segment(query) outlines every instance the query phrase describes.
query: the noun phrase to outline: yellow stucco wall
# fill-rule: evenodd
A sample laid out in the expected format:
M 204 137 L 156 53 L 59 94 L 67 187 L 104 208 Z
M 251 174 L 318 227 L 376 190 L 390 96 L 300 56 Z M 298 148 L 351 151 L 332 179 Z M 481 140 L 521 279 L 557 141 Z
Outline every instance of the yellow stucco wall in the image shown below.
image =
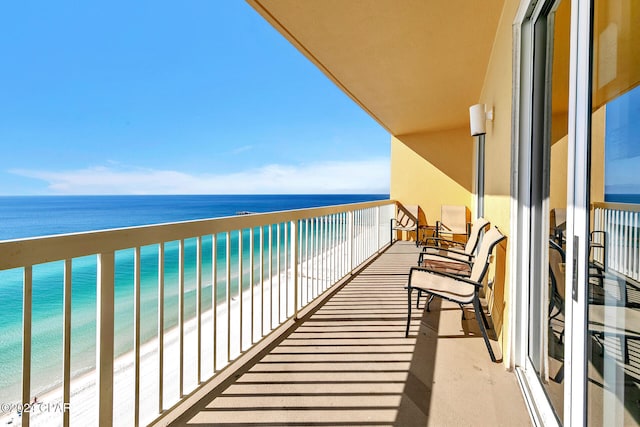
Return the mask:
M 511 170 L 510 161 L 511 157 L 512 105 L 512 51 L 513 47 L 512 24 L 519 4 L 518 0 L 506 0 L 503 9 L 496 36 L 481 95 L 478 101 L 494 109 L 494 120 L 487 123 L 485 158 L 485 217 L 500 229 L 503 234 L 509 236 L 511 207 Z M 494 282 L 493 289 L 487 294 L 494 324 L 503 353 L 503 364 L 510 366 L 509 352 L 505 351 L 510 345 L 509 338 L 509 303 L 510 294 L 508 253 L 511 241 L 507 239 L 496 252 L 496 261 L 493 272 Z
M 591 171 L 590 175 L 591 199 L 591 203 L 600 202 L 604 202 L 605 185 L 604 180 L 605 134 L 606 112 L 606 104 L 595 111 L 592 116 L 591 151 Z
M 551 149 L 550 170 L 550 191 L 549 208 L 566 208 L 567 204 L 567 174 L 568 144 L 567 146 L 568 137 L 565 135 L 552 145 Z
M 604 150 L 606 105 L 596 110 L 592 115 L 591 152 L 592 161 L 590 179 L 591 193 L 590 195 L 592 203 L 599 202 L 604 202 Z M 567 137 L 566 135 L 552 145 L 551 152 L 550 202 L 549 204 L 550 208 L 566 208 L 567 200 L 567 162 L 568 158 L 567 147 Z
M 469 134 L 468 126 L 452 130 L 391 137 L 391 175 L 390 190 L 391 198 L 406 204 L 417 204 L 421 206 L 429 223 L 433 225 L 440 215 L 440 206 L 444 204 L 464 204 L 471 209 L 473 201 L 474 153 L 474 140 Z M 510 186 L 512 75 L 512 24 L 519 2 L 515 0 L 506 0 L 497 30 L 489 64 L 487 68 L 480 99 L 470 98 L 468 104 L 484 103 L 494 109 L 494 121 L 487 124 L 485 159 L 485 216 L 508 237 L 510 224 Z M 493 321 L 503 350 L 510 344 L 505 340 L 509 334 L 508 325 L 509 275 L 508 256 L 509 240 L 496 250 L 496 262 L 490 276 L 494 281 L 493 287 L 487 293 Z M 504 357 L 504 363 L 510 365 L 509 357 Z
M 428 225 L 434 225 L 440 218 L 440 205 L 464 205 L 471 209 L 473 150 L 473 140 L 469 133 L 469 129 L 465 128 L 446 131 L 406 135 L 391 138 L 391 168 L 390 197 L 406 205 L 419 205 L 425 214 Z

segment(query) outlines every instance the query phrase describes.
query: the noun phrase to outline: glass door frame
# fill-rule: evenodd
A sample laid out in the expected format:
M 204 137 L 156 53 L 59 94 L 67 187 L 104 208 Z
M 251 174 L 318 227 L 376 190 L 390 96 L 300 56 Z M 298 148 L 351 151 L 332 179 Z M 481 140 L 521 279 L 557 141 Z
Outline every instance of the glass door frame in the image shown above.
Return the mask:
M 591 47 L 592 29 L 593 1 L 575 1 L 575 6 L 572 10 L 570 68 L 568 143 L 567 240 L 566 283 L 572 290 L 567 289 L 567 297 L 565 303 L 566 329 L 566 339 L 567 343 L 565 361 L 566 382 L 565 387 L 565 425 L 586 426 L 587 404 L 586 382 L 587 374 L 587 331 L 588 257 L 590 206 L 590 170 L 592 70 L 592 51 Z
M 531 188 L 534 184 L 531 143 L 533 136 L 534 74 L 535 24 L 541 13 L 554 0 L 530 0 L 521 2 L 513 24 L 513 100 L 511 210 L 511 228 L 512 242 L 511 261 L 512 269 L 510 279 L 512 284 L 510 325 L 513 335 L 509 349 L 508 367 L 514 368 L 534 423 L 545 425 L 558 425 L 558 421 L 538 375 L 528 355 L 529 343 L 529 288 L 532 278 L 531 271 L 540 271 L 546 265 L 543 260 L 532 258 L 534 240 L 541 237 L 532 233 L 542 227 L 540 215 L 544 208 L 544 202 L 536 201 Z M 567 200 L 567 253 L 565 282 L 567 286 L 565 312 L 564 425 L 586 425 L 586 316 L 587 252 L 589 216 L 589 151 L 591 120 L 591 29 L 592 1 L 571 1 L 571 25 L 568 122 Z
M 541 188 L 546 181 L 535 175 L 536 167 L 543 166 L 542 146 L 534 148 L 534 139 L 540 139 L 538 129 L 545 126 L 543 117 L 535 110 L 540 107 L 540 96 L 544 97 L 548 94 L 545 79 L 547 65 L 545 61 L 535 60 L 535 53 L 550 51 L 552 42 L 536 26 L 543 21 L 556 0 L 522 1 L 513 25 L 514 33 L 513 123 L 512 134 L 511 232 L 513 249 L 511 253 L 511 280 L 513 284 L 511 298 L 512 315 L 511 322 L 513 336 L 509 366 L 514 368 L 530 413 L 535 423 L 550 426 L 559 424 L 535 367 L 535 363 L 542 375 L 546 372 L 546 354 L 544 343 L 543 316 L 539 309 L 536 317 L 540 330 L 535 344 L 540 353 L 534 363 L 529 356 L 530 319 L 535 312 L 530 311 L 530 297 L 531 291 L 539 297 L 544 293 L 543 278 L 548 262 L 535 254 L 547 252 L 540 249 L 546 238 L 541 233 L 548 231 L 548 220 L 543 213 L 548 206 Z M 545 88 L 541 93 L 539 87 Z M 544 305 L 541 299 L 538 304 Z

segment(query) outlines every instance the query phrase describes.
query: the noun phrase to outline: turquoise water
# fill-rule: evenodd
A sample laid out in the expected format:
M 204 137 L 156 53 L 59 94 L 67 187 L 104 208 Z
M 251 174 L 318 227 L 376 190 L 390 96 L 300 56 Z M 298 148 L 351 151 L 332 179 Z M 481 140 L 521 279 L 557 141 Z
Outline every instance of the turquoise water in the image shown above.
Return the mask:
M 49 198 L 0 198 L 0 202 L 11 201 L 0 205 L 1 239 L 31 236 L 34 231 L 40 234 L 64 233 L 116 226 L 124 226 L 204 218 L 208 215 L 227 216 L 239 211 L 269 211 L 346 203 L 387 198 L 387 196 L 363 195 L 357 196 L 165 196 Z M 32 347 L 32 392 L 37 394 L 59 385 L 62 379 L 63 261 L 33 266 Z M 0 402 L 19 401 L 21 373 L 22 335 L 22 269 L 0 271 L 0 331 Z M 72 286 L 72 376 L 95 368 L 96 307 L 96 256 L 73 259 Z M 133 249 L 116 252 L 115 291 L 115 351 L 117 356 L 133 349 Z M 158 245 L 141 248 L 141 338 L 143 342 L 157 337 L 158 277 Z M 165 243 L 164 328 L 168 329 L 178 324 L 178 242 Z M 194 317 L 196 312 L 196 239 L 185 240 L 184 260 L 185 318 Z M 202 238 L 202 310 L 211 310 L 211 290 L 212 236 Z M 226 251 L 225 235 L 217 237 L 217 297 L 219 302 L 225 301 Z M 231 295 L 238 295 L 238 232 L 231 233 Z M 243 289 L 248 289 L 249 247 L 249 232 L 245 230 L 243 237 Z M 254 261 L 259 251 L 258 229 L 255 229 Z M 265 228 L 264 248 L 269 247 Z M 21 222 L 19 211 L 28 212 Z M 83 218 L 77 224 L 70 217 Z M 163 206 L 167 208 L 164 217 L 161 212 Z M 13 207 L 8 215 L 7 204 Z M 276 246 L 274 229 L 273 248 Z M 38 216 L 35 212 L 47 212 Z

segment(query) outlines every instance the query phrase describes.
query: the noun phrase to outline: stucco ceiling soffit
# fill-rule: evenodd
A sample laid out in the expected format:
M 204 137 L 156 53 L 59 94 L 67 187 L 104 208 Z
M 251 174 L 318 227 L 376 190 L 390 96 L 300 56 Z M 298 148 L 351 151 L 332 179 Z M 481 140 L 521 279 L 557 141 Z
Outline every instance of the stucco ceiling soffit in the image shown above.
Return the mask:
M 375 0 L 334 0 L 312 1 L 282 0 L 247 0 L 253 7 L 368 113 L 394 135 L 459 127 L 468 121 L 468 106 L 479 98 L 496 30 L 504 0 L 485 0 L 481 2 L 462 0 Z

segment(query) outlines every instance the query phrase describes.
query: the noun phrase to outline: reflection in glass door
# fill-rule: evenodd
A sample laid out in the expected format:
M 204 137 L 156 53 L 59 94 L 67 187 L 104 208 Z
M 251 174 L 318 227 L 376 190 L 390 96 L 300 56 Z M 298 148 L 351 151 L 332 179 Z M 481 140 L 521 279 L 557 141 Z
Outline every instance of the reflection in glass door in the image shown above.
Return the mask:
M 540 12 L 534 25 L 532 134 L 531 161 L 532 180 L 531 193 L 531 249 L 529 299 L 528 358 L 542 386 L 558 421 L 563 420 L 564 390 L 565 267 L 566 233 L 569 72 L 570 31 L 571 21 L 571 0 L 558 0 L 539 5 Z
M 564 395 L 565 319 L 565 305 L 566 285 L 565 280 L 567 193 L 567 175 L 569 72 L 570 28 L 571 1 L 564 0 L 557 5 L 553 17 L 553 49 L 551 57 L 551 95 L 548 136 L 549 140 L 549 197 L 545 212 L 548 212 L 548 225 L 545 249 L 547 255 L 548 273 L 546 277 L 546 309 L 544 324 L 547 333 L 545 342 L 546 374 L 542 379 L 544 388 L 559 421 L 563 419 Z
M 596 426 L 640 425 L 640 3 L 636 0 L 595 0 L 593 17 L 592 74 L 591 156 L 589 192 L 591 206 L 589 224 L 588 268 L 586 341 L 587 345 L 587 423 Z

